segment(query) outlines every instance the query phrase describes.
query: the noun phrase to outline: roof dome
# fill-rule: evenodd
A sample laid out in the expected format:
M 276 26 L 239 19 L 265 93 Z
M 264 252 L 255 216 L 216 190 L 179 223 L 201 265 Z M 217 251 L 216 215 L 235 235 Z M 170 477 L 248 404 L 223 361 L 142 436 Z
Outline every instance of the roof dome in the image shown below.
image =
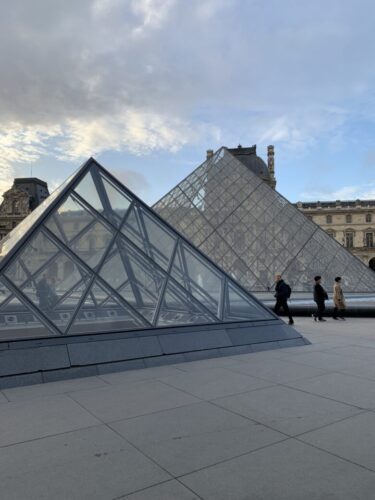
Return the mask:
M 270 174 L 267 165 L 256 153 L 256 146 L 248 147 L 242 147 L 240 144 L 237 148 L 227 149 L 231 153 L 248 168 L 254 173 L 258 176 L 265 180 L 270 180 Z

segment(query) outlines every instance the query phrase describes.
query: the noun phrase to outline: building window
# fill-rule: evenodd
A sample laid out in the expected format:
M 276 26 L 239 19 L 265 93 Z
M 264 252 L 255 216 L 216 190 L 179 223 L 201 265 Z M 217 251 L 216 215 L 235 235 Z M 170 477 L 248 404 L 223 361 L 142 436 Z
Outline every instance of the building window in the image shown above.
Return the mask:
M 352 223 L 352 216 L 351 214 L 347 214 L 346 217 L 346 223 Z
M 20 205 L 19 201 L 13 201 L 13 213 L 18 215 L 19 213 L 20 215 Z
M 365 239 L 366 247 L 372 248 L 374 245 L 374 237 L 372 232 L 368 232 L 367 234 L 366 232 Z
M 345 235 L 345 246 L 348 248 L 353 248 L 354 246 L 354 233 L 352 232 L 346 232 Z
M 327 215 L 326 218 L 326 222 L 327 224 L 331 224 L 332 222 L 332 215 Z
M 313 216 L 309 215 L 307 215 L 307 218 L 312 221 L 313 221 Z
M 327 234 L 332 237 L 334 238 L 335 236 L 335 232 L 332 230 L 327 230 Z
M 372 221 L 372 215 L 373 214 L 370 213 L 366 214 L 366 221 L 367 223 L 371 223 Z

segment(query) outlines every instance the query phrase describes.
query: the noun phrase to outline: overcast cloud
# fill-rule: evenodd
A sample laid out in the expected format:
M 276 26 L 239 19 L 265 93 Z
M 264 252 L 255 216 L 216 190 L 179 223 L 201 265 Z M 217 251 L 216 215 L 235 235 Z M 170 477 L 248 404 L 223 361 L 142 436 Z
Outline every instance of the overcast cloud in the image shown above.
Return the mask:
M 352 120 L 375 121 L 373 48 L 375 44 L 373 29 L 375 6 L 370 0 L 317 0 L 313 2 L 294 0 L 86 0 L 13 0 L 3 4 L 0 19 L 0 62 L 1 66 L 0 105 L 0 190 L 10 183 L 14 165 L 36 161 L 45 155 L 74 162 L 105 151 L 126 151 L 136 155 L 146 154 L 156 150 L 175 151 L 188 144 L 230 143 L 240 136 L 252 138 L 253 142 L 268 143 L 275 142 L 296 151 L 311 147 L 325 136 L 334 146 L 346 140 L 344 132 Z

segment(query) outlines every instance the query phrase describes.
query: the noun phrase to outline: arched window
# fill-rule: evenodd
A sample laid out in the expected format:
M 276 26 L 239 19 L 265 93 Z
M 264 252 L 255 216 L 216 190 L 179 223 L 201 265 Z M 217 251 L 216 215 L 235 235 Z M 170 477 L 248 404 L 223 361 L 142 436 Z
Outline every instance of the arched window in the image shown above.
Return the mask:
M 352 216 L 351 214 L 347 214 L 346 217 L 346 223 L 352 223 Z
M 332 215 L 326 215 L 326 222 L 327 224 L 331 224 L 332 222 Z
M 373 270 L 375 271 L 375 257 L 374 257 L 370 259 L 369 263 L 369 267 Z
M 331 229 L 330 229 L 326 231 L 328 235 L 334 238 L 336 235 L 335 231 Z
M 367 213 L 366 216 L 366 221 L 367 223 L 371 223 L 372 221 L 372 215 L 371 213 Z

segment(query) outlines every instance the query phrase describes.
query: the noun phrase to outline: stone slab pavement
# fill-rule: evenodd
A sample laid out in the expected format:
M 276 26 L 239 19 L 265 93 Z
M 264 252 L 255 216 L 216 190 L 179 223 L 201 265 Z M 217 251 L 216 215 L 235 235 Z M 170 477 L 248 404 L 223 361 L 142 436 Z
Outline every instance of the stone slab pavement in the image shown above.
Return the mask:
M 4 390 L 0 392 L 0 500 L 191 500 L 195 499 L 236 500 L 333 500 L 358 500 L 375 498 L 375 319 L 353 318 L 343 321 L 314 322 L 308 318 L 296 318 L 296 328 L 311 341 L 310 345 L 124 372 Z

